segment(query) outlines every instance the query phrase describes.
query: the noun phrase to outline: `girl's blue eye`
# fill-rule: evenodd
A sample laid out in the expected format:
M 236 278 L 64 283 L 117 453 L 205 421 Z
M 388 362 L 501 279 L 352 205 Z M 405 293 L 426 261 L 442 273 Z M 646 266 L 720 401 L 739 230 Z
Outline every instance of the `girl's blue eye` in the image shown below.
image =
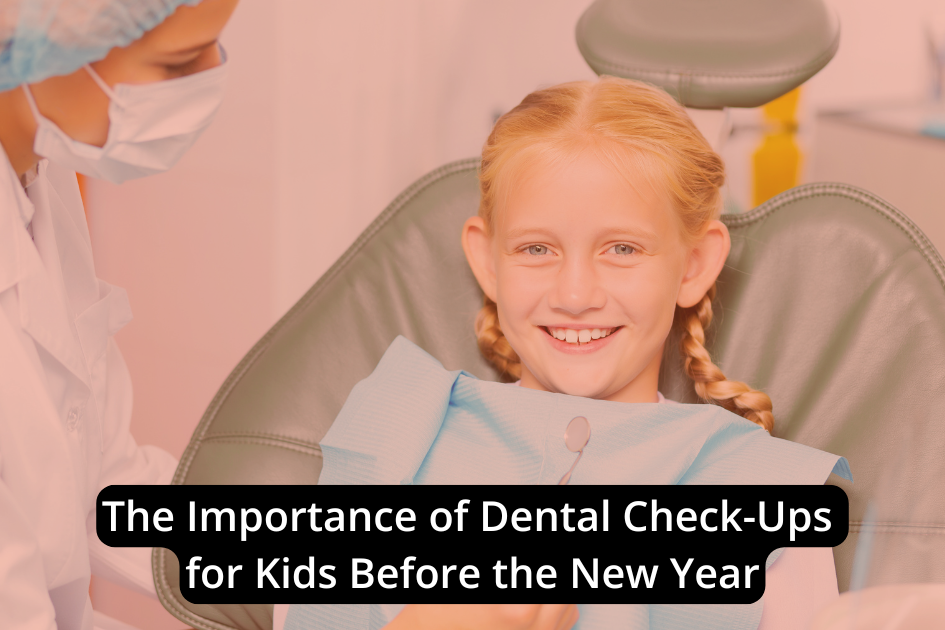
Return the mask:
M 527 248 L 527 252 L 532 255 L 544 255 L 548 253 L 548 247 L 541 245 L 532 245 Z
M 631 246 L 627 244 L 619 244 L 612 247 L 611 249 L 615 254 L 620 255 L 629 255 L 635 253 L 635 249 Z

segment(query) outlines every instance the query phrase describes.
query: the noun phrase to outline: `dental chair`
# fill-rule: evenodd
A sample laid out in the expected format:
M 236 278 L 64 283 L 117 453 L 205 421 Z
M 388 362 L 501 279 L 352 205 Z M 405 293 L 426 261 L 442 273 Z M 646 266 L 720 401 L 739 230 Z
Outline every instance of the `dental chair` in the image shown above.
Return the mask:
M 830 478 L 850 496 L 849 537 L 834 551 L 841 592 L 849 588 L 857 540 L 872 538 L 871 575 L 885 583 L 945 581 L 945 262 L 929 241 L 906 215 L 866 191 L 842 184 L 821 183 L 797 186 L 747 213 L 724 216 L 734 245 L 722 275 L 707 347 L 727 375 L 769 393 L 775 405 L 775 435 L 847 457 L 856 483 Z M 198 425 L 174 478 L 174 484 L 316 484 L 322 463 L 319 445 L 355 383 L 369 375 L 392 340 L 402 334 L 439 359 L 448 370 L 465 369 L 486 380 L 498 377 L 478 352 L 472 325 L 483 299 L 458 242 L 462 224 L 478 210 L 477 158 L 447 164 L 420 179 L 395 199 L 331 268 L 253 348 L 227 378 Z M 787 92 L 822 68 L 837 49 L 838 25 L 819 0 L 597 0 L 582 17 L 577 29 L 579 48 L 596 71 L 649 81 L 665 88 L 684 104 L 701 107 L 756 106 Z M 164 606 L 185 624 L 203 630 L 268 630 L 272 624 L 272 605 L 195 605 L 181 597 L 178 559 L 165 549 L 154 549 L 153 562 L 157 590 Z M 671 399 L 699 403 L 670 341 L 659 388 Z M 864 523 L 871 500 L 878 511 Z

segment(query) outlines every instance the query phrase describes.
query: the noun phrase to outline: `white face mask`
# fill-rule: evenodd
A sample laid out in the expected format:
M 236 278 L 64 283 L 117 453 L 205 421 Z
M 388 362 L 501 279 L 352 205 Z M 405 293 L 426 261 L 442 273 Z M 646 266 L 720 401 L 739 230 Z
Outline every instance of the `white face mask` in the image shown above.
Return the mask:
M 88 64 L 85 68 L 110 99 L 108 137 L 102 148 L 74 140 L 39 112 L 28 86 L 23 87 L 38 126 L 34 143 L 34 152 L 60 165 L 85 175 L 118 183 L 130 179 L 163 172 L 171 168 L 193 144 L 212 119 L 222 100 L 226 73 L 226 59 L 221 47 L 224 62 L 219 66 L 187 76 L 144 84 L 117 84 L 112 90 Z

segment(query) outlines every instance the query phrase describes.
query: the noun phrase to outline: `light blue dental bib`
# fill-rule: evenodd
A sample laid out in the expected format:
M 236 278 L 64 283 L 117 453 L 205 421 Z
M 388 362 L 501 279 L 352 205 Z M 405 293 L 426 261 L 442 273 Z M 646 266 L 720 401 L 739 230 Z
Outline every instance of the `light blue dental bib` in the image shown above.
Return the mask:
M 831 471 L 851 479 L 846 459 L 770 436 L 758 426 L 715 405 L 640 404 L 611 402 L 551 393 L 480 380 L 464 371 L 446 371 L 438 361 L 403 337 L 396 338 L 372 374 L 353 389 L 340 414 L 321 443 L 324 463 L 318 484 L 556 484 L 574 462 L 575 454 L 566 449 L 563 437 L 567 425 L 576 415 L 588 418 L 592 435 L 571 478 L 571 484 L 823 484 Z M 699 629 L 756 630 L 761 617 L 764 598 L 750 605 L 582 605 L 576 630 L 632 629 L 637 630 Z M 392 620 L 403 605 L 305 605 L 291 605 L 284 630 L 376 630 Z M 778 557 L 778 550 L 769 556 L 767 567 Z

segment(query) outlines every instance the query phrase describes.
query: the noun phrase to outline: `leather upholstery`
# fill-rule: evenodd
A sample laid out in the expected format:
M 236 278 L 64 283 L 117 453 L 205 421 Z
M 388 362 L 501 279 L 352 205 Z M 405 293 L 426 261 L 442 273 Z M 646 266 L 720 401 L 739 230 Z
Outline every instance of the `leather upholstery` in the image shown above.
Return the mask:
M 842 482 L 851 499 L 851 536 L 834 552 L 842 591 L 849 584 L 854 546 L 870 496 L 880 500 L 873 565 L 885 574 L 885 582 L 945 581 L 945 421 L 945 263 L 927 239 L 904 215 L 869 193 L 841 184 L 810 184 L 788 191 L 747 214 L 724 216 L 732 232 L 733 249 L 720 280 L 715 322 L 709 332 L 709 349 L 727 375 L 748 382 L 772 395 L 776 418 L 775 434 L 848 457 L 856 484 Z M 177 470 L 174 484 L 315 484 L 321 467 L 319 444 L 354 384 L 368 375 L 395 336 L 401 333 L 441 360 L 447 369 L 467 369 L 481 378 L 494 379 L 495 374 L 478 353 L 472 326 L 482 297 L 462 253 L 459 238 L 462 222 L 477 210 L 476 159 L 443 166 L 411 186 L 375 220 L 344 255 L 256 345 L 227 378 L 199 424 Z M 184 622 L 198 629 L 270 629 L 272 606 L 195 606 L 181 598 L 175 555 L 157 548 L 154 555 L 155 577 L 162 603 Z M 671 342 L 661 377 L 661 392 L 679 401 L 696 402 Z M 899 563 L 901 545 L 927 548 L 912 565 Z
M 670 0 L 597 0 L 583 14 L 577 26 L 577 43 L 584 58 L 596 72 L 644 81 L 662 87 L 686 106 L 695 108 L 754 107 L 762 105 L 800 85 L 826 65 L 836 52 L 839 42 L 839 22 L 822 0 Z

